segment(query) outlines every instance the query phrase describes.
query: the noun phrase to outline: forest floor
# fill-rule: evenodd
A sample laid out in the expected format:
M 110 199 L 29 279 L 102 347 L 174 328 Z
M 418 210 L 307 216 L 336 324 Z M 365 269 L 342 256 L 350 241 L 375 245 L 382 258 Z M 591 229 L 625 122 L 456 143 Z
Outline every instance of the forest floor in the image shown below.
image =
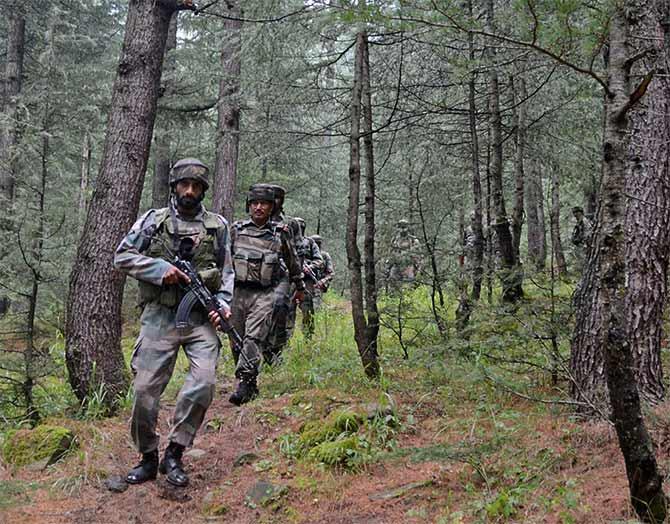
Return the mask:
M 493 384 L 471 359 L 437 346 L 412 347 L 406 360 L 387 334 L 380 339 L 385 373 L 378 385 L 365 380 L 348 334 L 341 332 L 349 320 L 340 310 L 343 305 L 331 305 L 330 311 L 320 315 L 317 335 L 311 344 L 297 336 L 282 367 L 263 371 L 260 398 L 238 409 L 226 401 L 234 385 L 230 357 L 223 354 L 217 396 L 185 462 L 192 481 L 187 488 L 172 488 L 163 478 L 116 493 L 107 489 L 106 480 L 125 473 L 137 460 L 128 435 L 128 405 L 116 418 L 53 418 L 49 422 L 70 428 L 77 436 L 78 446 L 53 466 L 0 467 L 0 523 L 197 523 L 202 522 L 351 524 L 504 522 L 581 523 L 634 522 L 623 464 L 613 429 L 608 423 L 577 421 L 564 406 L 530 401 Z M 367 413 L 368 420 L 332 440 L 341 442 L 353 434 L 358 440 L 331 466 L 327 456 L 299 450 L 307 431 L 343 412 Z M 668 408 L 661 406 L 648 416 L 658 447 L 658 459 L 665 472 L 670 467 L 670 429 Z M 186 367 L 182 360 L 164 397 L 159 424 L 161 434 L 166 436 L 174 399 Z M 548 398 L 557 394 L 536 374 L 531 378 L 534 394 Z M 130 329 L 124 345 L 132 345 L 133 333 Z

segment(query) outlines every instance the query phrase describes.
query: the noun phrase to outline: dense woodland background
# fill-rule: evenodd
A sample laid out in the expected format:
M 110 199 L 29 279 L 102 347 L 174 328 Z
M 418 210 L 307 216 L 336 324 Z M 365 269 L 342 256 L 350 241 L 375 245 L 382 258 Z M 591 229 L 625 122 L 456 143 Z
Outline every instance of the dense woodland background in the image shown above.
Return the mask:
M 2 243 L 0 247 L 0 421 L 6 429 L 67 413 L 114 413 L 128 394 L 126 331 L 135 323 L 134 284 L 128 282 L 121 310 L 122 279 L 112 271 L 109 255 L 139 212 L 166 203 L 168 167 L 181 157 L 198 157 L 211 167 L 214 184 L 205 204 L 228 217 L 242 218 L 247 186 L 264 180 L 287 187 L 287 214 L 306 218 L 308 234 L 320 233 L 335 263 L 336 279 L 331 293 L 351 302 L 356 346 L 367 376 L 378 379 L 386 368 L 429 359 L 461 359 L 481 367 L 479 379 L 529 401 L 551 402 L 585 418 L 610 419 L 616 426 L 638 515 L 651 521 L 666 512 L 650 439 L 641 417 L 636 381 L 643 401 L 652 407 L 665 401 L 663 328 L 670 226 L 668 165 L 670 12 L 662 0 L 523 2 L 466 1 L 222 0 L 192 6 L 173 1 L 3 1 L 0 22 L 0 184 Z M 385 277 L 396 222 L 406 218 L 423 248 L 418 287 L 390 290 Z M 578 271 L 570 238 L 576 204 L 596 226 L 586 269 Z

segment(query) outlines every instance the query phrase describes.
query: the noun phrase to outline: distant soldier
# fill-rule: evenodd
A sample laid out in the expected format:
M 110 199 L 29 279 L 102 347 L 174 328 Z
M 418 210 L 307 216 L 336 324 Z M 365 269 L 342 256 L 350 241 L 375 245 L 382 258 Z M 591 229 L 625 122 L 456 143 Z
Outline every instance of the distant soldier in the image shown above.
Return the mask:
M 312 235 L 311 237 L 316 243 L 320 251 L 322 257 L 324 261 L 324 265 L 322 270 L 318 276 L 319 279 L 314 287 L 314 303 L 316 310 L 322 305 L 322 295 L 328 291 L 330 284 L 334 277 L 334 267 L 331 256 L 325 251 L 322 248 L 323 241 L 321 235 Z
M 318 276 L 324 268 L 324 262 L 317 244 L 314 240 L 309 237 L 305 236 L 306 225 L 304 219 L 297 217 L 294 220 L 299 224 L 299 232 L 295 232 L 296 249 L 299 259 L 301 260 L 306 292 L 304 301 L 299 304 L 301 310 L 303 315 L 303 331 L 307 339 L 310 338 L 314 331 L 314 306 L 313 299 L 315 286 L 319 280 Z M 295 326 L 296 310 L 296 305 L 292 305 L 289 324 Z
M 189 245 L 193 255 L 192 262 L 210 291 L 227 306 L 232 299 L 234 277 L 231 261 L 229 227 L 223 216 L 206 211 L 201 203 L 208 186 L 208 169 L 200 160 L 189 158 L 176 162 L 170 173 L 171 197 L 167 208 L 149 210 L 137 221 L 118 247 L 114 259 L 115 268 L 139 280 L 139 299 L 142 309 L 140 333 L 131 360 L 135 396 L 131 419 L 131 436 L 142 457 L 141 462 L 126 475 L 126 482 L 136 484 L 155 479 L 158 470 L 167 475 L 167 482 L 177 486 L 185 486 L 189 481 L 182 464 L 182 454 L 185 447 L 190 446 L 213 398 L 220 345 L 215 329 L 220 320 L 217 313 L 206 314 L 204 309 L 193 308 L 190 319 L 191 326 L 179 330 L 176 325 L 176 310 L 184 294 L 179 284 L 188 284 L 189 277 L 171 263 L 183 244 Z M 180 346 L 189 360 L 189 371 L 177 398 L 168 445 L 160 465 L 158 461 L 159 437 L 155 430 L 159 409 L 160 397 L 171 377 Z M 226 317 L 231 316 L 228 306 Z
M 593 231 L 593 227 L 590 221 L 584 215 L 583 209 L 579 206 L 575 206 L 572 210 L 576 222 L 572 232 L 571 241 L 574 247 L 575 264 L 577 273 L 581 273 L 585 265 Z
M 239 353 L 235 352 L 236 376 L 239 380 L 238 387 L 228 400 L 235 405 L 241 405 L 255 398 L 258 393 L 257 378 L 260 367 L 262 353 L 267 347 L 278 286 L 287 273 L 295 288 L 294 300 L 301 303 L 304 298 L 304 286 L 299 260 L 292 245 L 287 225 L 272 219 L 276 204 L 274 190 L 264 185 L 255 185 L 250 188 L 247 199 L 247 208 L 250 214 L 250 219 L 235 222 L 232 228 L 232 251 L 235 274 L 235 294 L 232 306 L 232 323 L 243 339 L 243 347 Z
M 399 285 L 414 282 L 420 269 L 421 256 L 420 255 L 420 243 L 418 239 L 411 234 L 408 220 L 402 219 L 398 221 L 395 234 L 391 242 L 391 253 L 386 263 L 387 278 L 393 285 Z

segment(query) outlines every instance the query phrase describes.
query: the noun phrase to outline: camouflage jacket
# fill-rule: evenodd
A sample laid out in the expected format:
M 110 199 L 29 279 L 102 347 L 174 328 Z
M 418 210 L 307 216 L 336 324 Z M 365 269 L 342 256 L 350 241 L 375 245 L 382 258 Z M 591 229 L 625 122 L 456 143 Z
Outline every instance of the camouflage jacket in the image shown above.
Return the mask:
M 198 272 L 208 272 L 217 276 L 215 289 L 210 289 L 218 298 L 229 305 L 232 301 L 234 282 L 234 273 L 231 254 L 230 232 L 227 221 L 222 216 L 207 211 L 203 206 L 194 217 L 181 216 L 172 199 L 168 208 L 152 209 L 143 214 L 135 223 L 116 249 L 113 265 L 119 270 L 137 279 L 141 283 L 140 295 L 142 295 L 142 283 L 147 284 L 146 289 L 152 289 L 156 299 L 168 306 L 176 306 L 177 296 L 177 285 L 164 286 L 162 282 L 164 274 L 171 266 L 170 260 L 174 257 L 174 246 L 165 246 L 165 238 L 175 237 L 175 224 L 177 238 L 191 237 L 194 241 L 194 263 Z

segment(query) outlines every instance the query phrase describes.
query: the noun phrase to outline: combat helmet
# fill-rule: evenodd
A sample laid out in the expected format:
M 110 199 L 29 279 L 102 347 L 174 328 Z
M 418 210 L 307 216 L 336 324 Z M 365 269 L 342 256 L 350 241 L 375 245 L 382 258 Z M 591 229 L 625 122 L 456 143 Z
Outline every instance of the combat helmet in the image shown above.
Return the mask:
M 316 234 L 312 235 L 309 237 L 312 238 L 318 246 L 320 248 L 322 244 L 322 238 L 320 235 Z
M 299 224 L 301 231 L 302 234 L 304 234 L 306 228 L 306 224 L 304 219 L 300 217 L 294 217 L 294 220 Z
M 254 187 L 265 187 L 271 189 L 274 193 L 274 204 L 273 215 L 280 215 L 283 211 L 283 206 L 285 198 L 286 193 L 286 189 L 280 185 L 269 183 L 259 183 L 254 185 Z
M 274 214 L 277 205 L 275 191 L 270 185 L 261 183 L 250 186 L 246 200 L 246 210 L 248 213 L 251 202 L 258 201 L 263 201 L 272 202 L 273 208 L 271 213 Z
M 409 221 L 405 219 L 401 219 L 399 220 L 398 220 L 397 224 L 396 224 L 398 228 L 408 228 L 409 226 Z
M 173 165 L 170 172 L 169 181 L 170 186 L 173 188 L 179 181 L 187 179 L 193 179 L 198 181 L 202 184 L 205 191 L 209 188 L 208 174 L 209 170 L 207 166 L 201 161 L 195 158 L 186 158 L 178 161 Z

